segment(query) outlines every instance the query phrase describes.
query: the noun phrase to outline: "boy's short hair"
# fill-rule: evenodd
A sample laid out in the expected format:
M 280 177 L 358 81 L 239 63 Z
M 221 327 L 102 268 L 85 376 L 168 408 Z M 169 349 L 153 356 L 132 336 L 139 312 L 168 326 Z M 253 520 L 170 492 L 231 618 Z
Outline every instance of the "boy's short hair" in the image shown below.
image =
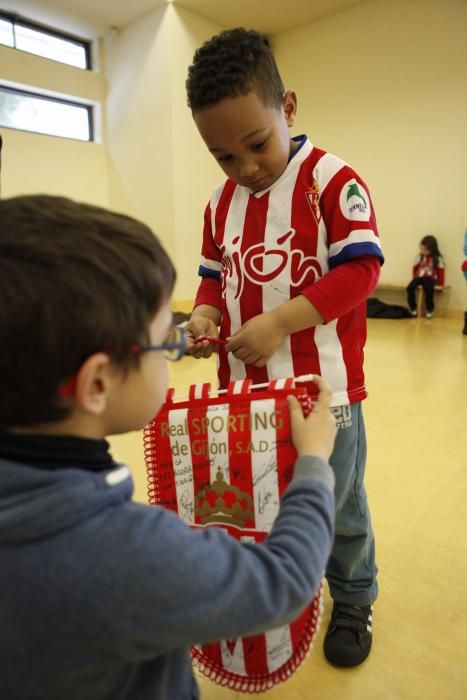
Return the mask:
M 256 31 L 237 28 L 223 31 L 206 42 L 195 52 L 192 64 L 189 68 L 186 83 L 188 105 L 193 113 L 213 106 L 223 99 L 256 92 L 265 105 L 280 108 L 285 90 L 274 58 L 265 38 Z
M 113 360 L 124 372 L 138 363 L 138 357 L 130 352 L 135 343 L 147 342 L 149 325 L 161 305 L 171 296 L 176 274 L 171 262 L 158 240 L 147 226 L 129 217 L 60 197 L 36 195 L 0 200 L 0 427 L 19 427 L 64 419 L 71 410 L 58 399 L 59 386 L 75 374 L 90 355 L 100 351 L 110 352 Z

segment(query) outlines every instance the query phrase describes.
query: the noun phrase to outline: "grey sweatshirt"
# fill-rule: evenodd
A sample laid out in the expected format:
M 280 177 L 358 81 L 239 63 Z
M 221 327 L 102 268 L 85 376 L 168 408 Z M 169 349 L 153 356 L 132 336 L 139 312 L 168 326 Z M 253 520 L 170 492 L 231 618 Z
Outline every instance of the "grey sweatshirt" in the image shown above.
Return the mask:
M 219 527 L 192 531 L 173 512 L 132 502 L 133 484 L 128 468 L 120 465 L 100 473 L 76 468 L 45 469 L 0 459 L 0 699 L 7 700 L 191 700 L 200 697 L 189 658 L 189 645 L 250 635 L 283 625 L 295 618 L 312 599 L 318 586 L 332 546 L 334 513 L 333 474 L 329 466 L 318 458 L 304 457 L 297 462 L 294 479 L 287 489 L 271 533 L 263 544 L 240 544 Z

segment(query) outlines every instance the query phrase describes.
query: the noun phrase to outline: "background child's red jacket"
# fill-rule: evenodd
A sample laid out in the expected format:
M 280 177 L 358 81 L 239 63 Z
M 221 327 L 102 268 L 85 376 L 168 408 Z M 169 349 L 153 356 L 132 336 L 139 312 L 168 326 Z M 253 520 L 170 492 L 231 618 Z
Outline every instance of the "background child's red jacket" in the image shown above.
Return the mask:
M 433 260 L 431 255 L 427 255 L 419 254 L 416 259 L 412 270 L 414 278 L 419 277 L 424 277 L 426 276 L 434 278 L 436 285 L 440 286 L 444 286 L 445 273 L 444 266 L 444 262 L 441 256 L 438 257 L 438 262 L 437 266 L 433 266 Z

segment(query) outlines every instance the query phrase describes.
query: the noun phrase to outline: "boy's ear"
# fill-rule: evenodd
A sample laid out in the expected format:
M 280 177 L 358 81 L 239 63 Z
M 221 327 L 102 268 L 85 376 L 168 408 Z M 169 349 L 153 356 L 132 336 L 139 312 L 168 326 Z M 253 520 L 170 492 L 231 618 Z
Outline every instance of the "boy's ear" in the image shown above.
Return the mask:
M 282 105 L 288 126 L 291 127 L 293 126 L 297 109 L 297 98 L 295 92 L 287 90 L 283 98 Z
M 103 413 L 107 406 L 109 395 L 116 377 L 110 366 L 110 358 L 107 354 L 100 352 L 92 355 L 83 363 L 77 375 L 76 382 L 75 400 L 78 406 L 84 411 L 95 415 L 99 415 Z

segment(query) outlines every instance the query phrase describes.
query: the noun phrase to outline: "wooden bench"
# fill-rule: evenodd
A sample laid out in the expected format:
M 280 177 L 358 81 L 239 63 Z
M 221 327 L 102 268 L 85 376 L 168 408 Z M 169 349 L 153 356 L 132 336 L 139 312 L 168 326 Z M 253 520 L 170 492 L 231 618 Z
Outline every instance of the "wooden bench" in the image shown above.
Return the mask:
M 376 288 L 374 293 L 377 295 L 378 291 L 387 292 L 403 293 L 405 298 L 406 292 L 406 285 L 389 283 L 380 283 Z M 425 297 L 422 286 L 418 286 L 415 291 L 416 295 L 416 300 L 417 316 L 421 317 L 425 315 Z M 443 286 L 435 285 L 435 293 L 440 294 L 445 290 L 449 289 L 449 286 Z

